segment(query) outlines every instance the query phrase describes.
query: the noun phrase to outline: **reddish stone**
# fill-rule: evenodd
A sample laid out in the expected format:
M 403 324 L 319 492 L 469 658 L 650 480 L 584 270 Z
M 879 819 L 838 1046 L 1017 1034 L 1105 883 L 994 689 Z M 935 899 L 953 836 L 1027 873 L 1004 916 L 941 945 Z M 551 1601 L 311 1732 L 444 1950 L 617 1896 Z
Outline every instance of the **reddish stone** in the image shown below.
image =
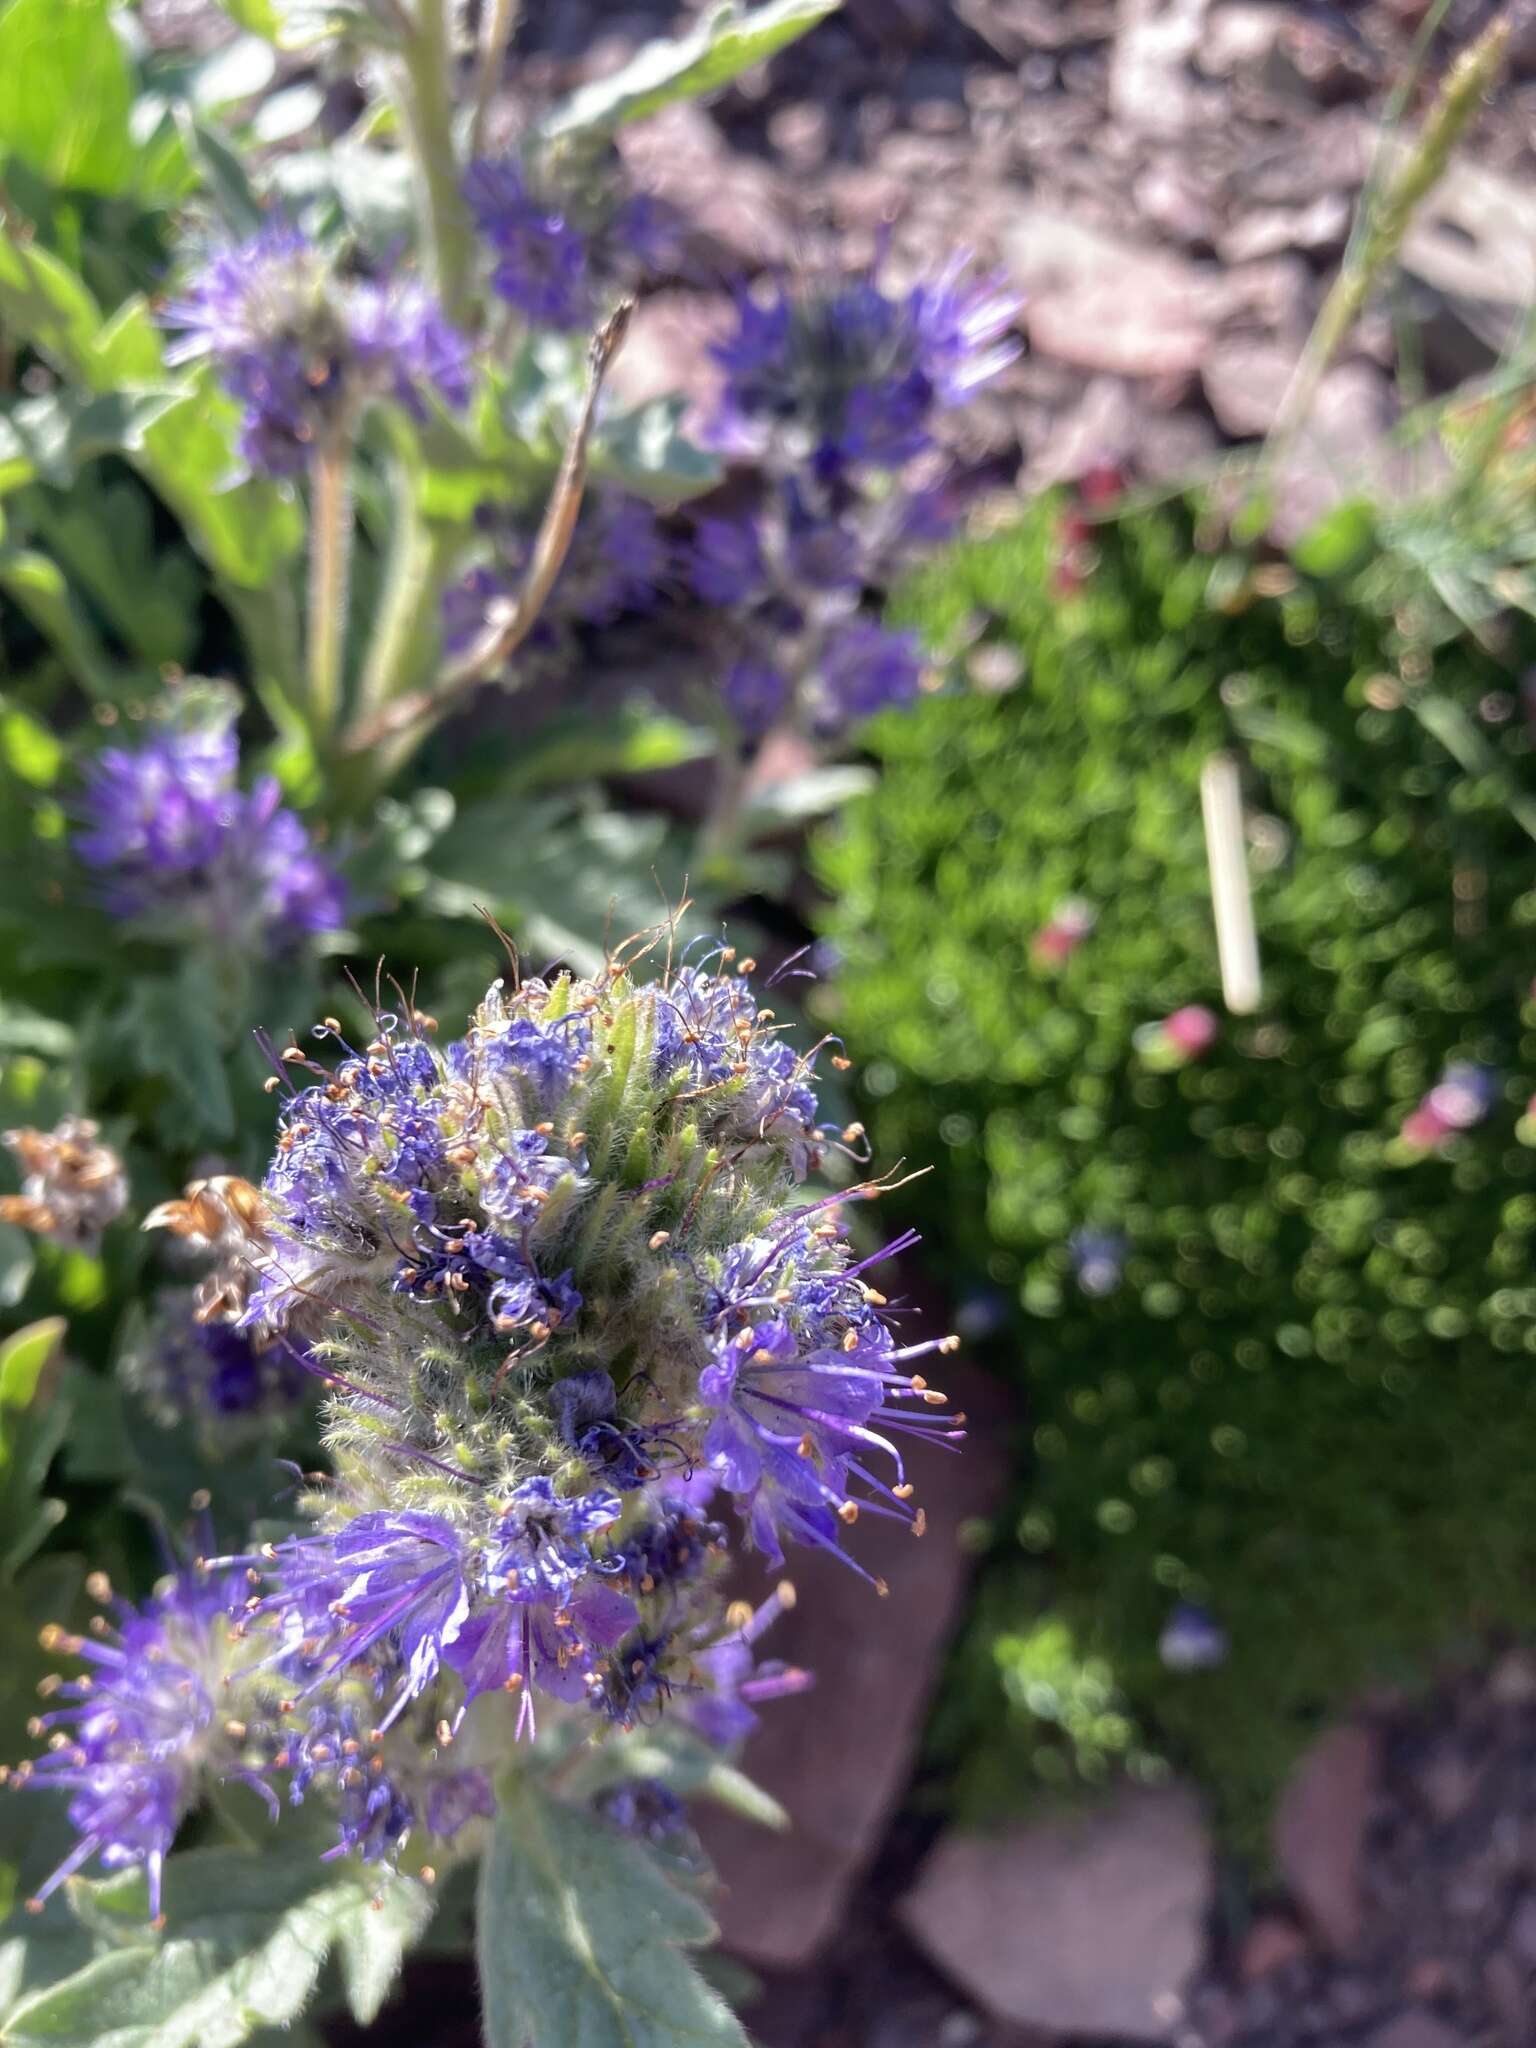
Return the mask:
M 885 1599 L 845 1564 L 823 1554 L 800 1552 L 790 1560 L 799 1600 L 765 1643 L 764 1652 L 812 1670 L 815 1690 L 768 1706 L 743 1760 L 744 1769 L 788 1808 L 793 1827 L 780 1836 L 721 1812 L 701 1813 L 701 1831 L 726 1889 L 716 1904 L 726 1945 L 750 1963 L 790 1969 L 805 1965 L 839 1926 L 850 1892 L 875 1851 L 908 1780 L 945 1644 L 960 1612 L 970 1566 L 960 1539 L 962 1524 L 994 1507 L 1008 1478 L 1007 1404 L 999 1382 L 963 1360 L 945 1360 L 941 1384 L 968 1413 L 972 1432 L 958 1457 L 920 1446 L 909 1462 L 928 1529 L 919 1541 L 904 1524 L 868 1515 L 850 1533 L 849 1546 L 865 1569 L 891 1586 Z M 745 1597 L 767 1590 L 762 1570 L 748 1570 L 739 1589 Z
M 1360 1937 L 1363 1915 L 1361 1872 L 1366 1828 L 1380 1764 L 1380 1744 L 1375 1729 L 1350 1722 L 1328 1730 L 1303 1755 L 1283 1789 L 1275 1816 L 1273 1839 L 1274 1855 L 1308 1923 L 1327 1945 L 1340 1952 L 1353 1947 Z

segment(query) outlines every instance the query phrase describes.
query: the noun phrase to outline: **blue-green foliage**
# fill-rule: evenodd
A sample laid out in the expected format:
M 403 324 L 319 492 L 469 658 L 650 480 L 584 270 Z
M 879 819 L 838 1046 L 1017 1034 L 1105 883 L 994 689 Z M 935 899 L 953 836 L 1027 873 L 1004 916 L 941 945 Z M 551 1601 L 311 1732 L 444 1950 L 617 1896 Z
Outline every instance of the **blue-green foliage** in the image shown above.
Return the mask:
M 1094 569 L 1076 595 L 1057 587 L 1057 507 L 1045 502 L 1018 529 L 960 548 L 908 593 L 904 609 L 939 645 L 984 631 L 1023 656 L 1023 679 L 1005 695 L 947 694 L 876 730 L 882 781 L 822 852 L 827 932 L 845 956 L 829 1007 L 862 1062 L 868 1121 L 880 1155 L 942 1162 L 908 1194 L 938 1270 L 1006 1311 L 999 1358 L 1026 1391 L 1029 1447 L 1013 1517 L 998 1526 L 992 1594 L 952 1687 L 944 1726 L 985 1795 L 1061 1765 L 1051 1684 L 1032 1683 L 1032 1615 L 1054 1601 L 1082 1658 L 1103 1657 L 1091 1719 L 1123 1688 L 1142 1731 L 1115 1717 L 1088 1761 L 1148 1739 L 1210 1771 L 1240 1829 L 1256 1821 L 1278 1769 L 1319 1717 L 1374 1674 L 1402 1675 L 1464 1635 L 1536 1620 L 1536 1483 L 1528 1448 L 1536 1418 L 1536 1156 L 1516 1135 L 1536 1074 L 1532 843 L 1512 813 L 1533 783 L 1531 744 L 1510 669 L 1461 640 L 1425 653 L 1338 589 L 1210 554 L 1182 508 L 1137 512 L 1097 530 Z M 1241 758 L 1265 990 L 1256 1016 L 1227 1018 L 1205 1057 L 1159 1073 L 1133 1034 L 1183 1004 L 1221 1005 L 1199 794 L 1201 764 L 1219 747 Z M 1486 1120 L 1425 1154 L 1402 1145 L 1398 1129 L 1452 1060 L 1495 1069 L 1500 1093 Z M 1177 1601 L 1207 1603 L 1232 1638 L 1223 1669 L 1176 1674 L 1159 1661 L 1159 1633 Z M 1067 1240 L 1081 1228 L 1123 1232 L 1130 1246 L 1119 1289 L 1094 1300 L 1074 1280 Z M 1031 960 L 1031 939 L 1072 896 L 1090 900 L 1098 923 L 1056 975 Z M 1004 1725 L 999 1672 L 1017 1709 Z

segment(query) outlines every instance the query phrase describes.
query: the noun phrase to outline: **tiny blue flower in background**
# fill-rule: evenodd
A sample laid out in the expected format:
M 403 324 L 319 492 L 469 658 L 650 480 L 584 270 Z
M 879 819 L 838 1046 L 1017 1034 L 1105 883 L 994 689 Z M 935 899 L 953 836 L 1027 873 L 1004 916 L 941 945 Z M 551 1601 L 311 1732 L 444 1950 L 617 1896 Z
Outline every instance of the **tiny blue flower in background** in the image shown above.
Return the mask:
M 469 396 L 469 349 L 425 287 L 411 280 L 345 281 L 337 276 L 329 256 L 292 226 L 274 224 L 247 241 L 213 248 L 183 294 L 167 303 L 162 318 L 181 334 L 165 351 L 169 364 L 208 358 L 242 411 L 241 451 L 251 470 L 275 477 L 301 473 L 315 448 L 338 430 L 349 428 L 367 402 L 387 397 L 422 417 L 428 392 L 457 407 Z
M 1173 1610 L 1159 1638 L 1159 1656 L 1165 1667 L 1174 1671 L 1187 1672 L 1219 1668 L 1229 1655 L 1229 1640 L 1226 1632 L 1207 1610 L 1193 1603 L 1181 1602 Z
M 206 1453 L 215 1458 L 271 1435 L 296 1419 L 318 1382 L 305 1366 L 306 1347 L 286 1340 L 264 1342 L 222 1320 L 199 1318 L 193 1290 L 165 1290 L 125 1343 L 118 1364 L 123 1381 L 161 1428 L 190 1423 Z
M 288 952 L 309 937 L 341 927 L 345 911 L 344 890 L 337 874 L 315 853 L 303 823 L 281 804 L 279 786 L 268 776 L 246 794 L 237 787 L 238 750 L 231 716 L 222 714 L 200 724 L 153 730 L 136 748 L 105 748 L 87 767 L 75 853 L 101 877 L 103 902 L 113 915 L 169 937 L 191 931 L 270 953 Z
M 1120 1286 L 1129 1249 L 1128 1241 L 1121 1233 L 1094 1229 L 1083 1229 L 1073 1233 L 1068 1242 L 1068 1253 L 1078 1285 L 1084 1294 L 1097 1298 L 1111 1294 Z

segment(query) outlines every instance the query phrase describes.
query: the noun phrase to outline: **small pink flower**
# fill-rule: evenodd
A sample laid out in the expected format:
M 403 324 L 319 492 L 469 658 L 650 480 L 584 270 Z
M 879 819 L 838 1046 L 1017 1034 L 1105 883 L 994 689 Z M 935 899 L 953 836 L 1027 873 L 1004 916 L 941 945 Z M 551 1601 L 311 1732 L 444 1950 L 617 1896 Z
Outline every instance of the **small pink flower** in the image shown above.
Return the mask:
M 1213 1044 L 1219 1029 L 1219 1020 L 1213 1011 L 1202 1005 L 1186 1005 L 1171 1013 L 1163 1022 L 1162 1031 L 1168 1043 L 1187 1058 L 1196 1058 Z

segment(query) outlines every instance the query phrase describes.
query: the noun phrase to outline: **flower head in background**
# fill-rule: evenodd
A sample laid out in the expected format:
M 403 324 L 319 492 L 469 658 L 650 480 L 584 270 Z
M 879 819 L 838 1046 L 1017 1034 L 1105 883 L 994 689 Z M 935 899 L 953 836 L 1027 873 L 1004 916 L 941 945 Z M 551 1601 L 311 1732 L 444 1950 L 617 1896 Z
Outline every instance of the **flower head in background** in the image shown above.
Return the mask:
M 1133 1035 L 1134 1047 L 1148 1066 L 1161 1071 L 1176 1070 L 1201 1057 L 1214 1043 L 1220 1031 L 1220 1021 L 1215 1012 L 1202 1004 L 1183 1005 L 1162 1020 L 1139 1027 Z
M 201 722 L 153 730 L 136 748 L 105 748 L 88 767 L 82 806 L 84 829 L 75 835 L 74 852 L 101 877 L 104 902 L 113 915 L 168 936 L 192 930 L 271 954 L 291 951 L 309 937 L 339 928 L 345 912 L 341 879 L 314 850 L 301 820 L 281 804 L 277 781 L 264 776 L 248 794 L 237 786 L 238 750 L 231 713 L 220 711 Z
M 492 287 L 500 297 L 536 325 L 563 331 L 580 329 L 591 323 L 594 303 L 588 240 L 564 207 L 533 191 L 522 163 L 512 158 L 476 160 L 466 177 L 464 191 L 473 215 L 493 254 Z
M 962 258 L 937 277 L 900 292 L 889 290 L 875 276 L 779 283 L 767 295 L 739 297 L 735 330 L 712 349 L 725 380 L 712 431 L 717 444 L 736 452 L 763 454 L 779 443 L 824 483 L 853 467 L 900 468 L 933 445 L 935 415 L 965 401 L 1018 354 L 1009 337 L 1021 301 L 997 280 L 975 276 Z
M 1400 1134 L 1402 1142 L 1413 1151 L 1424 1152 L 1435 1150 L 1449 1139 L 1483 1121 L 1500 1098 L 1500 1078 L 1492 1068 L 1465 1061 L 1448 1063 L 1438 1083 L 1428 1091 L 1418 1106 L 1404 1120 Z
M 12 1783 L 67 1790 L 76 1847 L 41 1887 L 32 1905 L 39 1907 L 64 1880 L 95 1858 L 107 1872 L 137 1865 L 147 1872 L 151 1913 L 159 1917 L 162 1867 L 177 1830 L 208 1782 L 238 1780 L 254 1785 L 275 1806 L 261 1776 L 266 1760 L 259 1730 L 230 1718 L 226 1687 L 236 1658 L 234 1624 L 250 1591 L 241 1572 L 211 1573 L 189 1565 L 180 1567 L 141 1610 L 116 1599 L 98 1578 L 92 1588 L 114 1614 L 79 1637 L 53 1626 L 43 1631 L 43 1647 L 85 1662 L 85 1676 L 44 1682 L 45 1696 L 64 1702 L 35 1717 L 33 1732 L 50 1738 L 47 1753 L 9 1774 Z
M 247 241 L 214 247 L 180 297 L 167 302 L 163 318 L 180 335 L 165 352 L 171 364 L 207 358 L 242 411 L 240 450 L 251 470 L 273 477 L 301 473 L 316 448 L 351 426 L 367 403 L 389 398 L 417 417 L 424 417 L 429 394 L 460 407 L 469 396 L 469 349 L 425 287 L 411 280 L 358 281 L 339 278 L 330 256 L 293 227 L 274 223 Z
M 1074 897 L 1060 902 L 1030 943 L 1030 960 L 1035 967 L 1043 971 L 1056 971 L 1063 967 L 1093 930 L 1097 920 L 1097 912 L 1085 899 Z
M 159 1427 L 191 1426 L 205 1455 L 217 1459 L 273 1438 L 295 1422 L 318 1383 L 307 1367 L 307 1351 L 300 1340 L 262 1340 L 260 1335 L 240 1331 L 223 1318 L 199 1316 L 196 1293 L 189 1289 L 165 1289 L 129 1334 L 117 1361 L 123 1383 Z
M 88 1119 L 66 1115 L 51 1132 L 23 1126 L 0 1134 L 0 1141 L 18 1157 L 24 1176 L 20 1193 L 0 1196 L 0 1219 L 72 1249 L 93 1250 L 106 1227 L 121 1214 L 128 1200 L 128 1183 L 121 1159 L 112 1148 L 100 1142 L 98 1124 Z

